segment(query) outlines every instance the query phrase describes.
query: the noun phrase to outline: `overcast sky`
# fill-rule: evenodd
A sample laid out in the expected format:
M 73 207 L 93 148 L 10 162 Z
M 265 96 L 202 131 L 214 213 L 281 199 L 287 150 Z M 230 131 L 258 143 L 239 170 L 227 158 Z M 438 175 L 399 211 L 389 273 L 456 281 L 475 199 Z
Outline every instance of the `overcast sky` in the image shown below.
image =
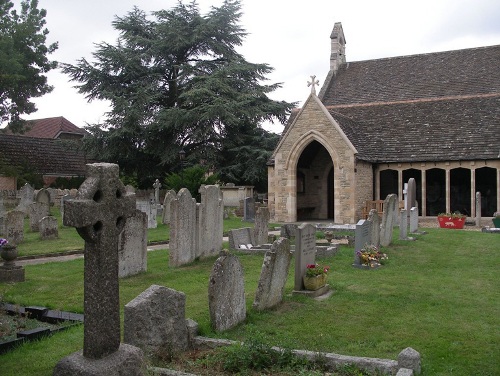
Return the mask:
M 306 83 L 314 74 L 322 85 L 329 69 L 330 35 L 335 22 L 341 22 L 346 40 L 346 54 L 347 62 L 500 44 L 500 0 L 421 0 L 415 1 L 393 0 L 352 0 L 348 1 L 324 0 L 295 1 L 285 0 L 242 0 L 242 12 L 241 24 L 248 34 L 239 50 L 250 63 L 267 63 L 276 70 L 269 77 L 268 83 L 282 82 L 284 87 L 270 95 L 272 99 L 303 103 L 311 92 Z M 147 12 L 171 8 L 177 4 L 177 0 L 39 0 L 39 7 L 47 10 L 48 43 L 59 41 L 59 49 L 48 58 L 73 65 L 81 57 L 91 60 L 96 44 L 104 41 L 115 44 L 118 35 L 111 25 L 115 15 L 124 16 L 135 6 Z M 35 100 L 39 111 L 26 117 L 30 119 L 63 116 L 80 127 L 102 121 L 108 108 L 107 103 L 96 101 L 87 104 L 87 100 L 72 87 L 76 85 L 57 69 L 48 73 L 49 84 L 55 87 L 53 92 Z M 222 0 L 197 0 L 201 13 L 206 14 L 211 6 L 220 6 Z M 266 129 L 279 133 L 284 129 L 281 124 L 265 125 Z

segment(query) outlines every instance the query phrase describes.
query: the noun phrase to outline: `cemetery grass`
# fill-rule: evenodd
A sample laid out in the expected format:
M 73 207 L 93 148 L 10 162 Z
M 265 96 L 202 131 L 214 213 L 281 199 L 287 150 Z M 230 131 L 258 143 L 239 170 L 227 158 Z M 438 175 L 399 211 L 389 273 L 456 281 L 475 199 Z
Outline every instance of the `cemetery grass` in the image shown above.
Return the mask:
M 410 346 L 422 354 L 422 375 L 500 375 L 500 346 L 498 326 L 498 313 L 500 309 L 500 297 L 497 268 L 500 262 L 500 236 L 473 231 L 438 229 L 428 229 L 428 234 L 419 236 L 415 242 L 396 241 L 390 246 L 382 250 L 390 256 L 387 265 L 375 270 L 364 271 L 352 267 L 353 247 L 342 246 L 338 254 L 320 262 L 331 266 L 329 282 L 334 292 L 328 299 L 320 301 L 292 295 L 293 285 L 293 260 L 286 286 L 284 302 L 276 309 L 262 313 L 254 311 L 252 307 L 262 264 L 262 256 L 238 254 L 244 267 L 247 308 L 247 318 L 244 324 L 224 333 L 215 333 L 211 330 L 208 309 L 208 280 L 215 257 L 178 268 L 168 268 L 168 250 L 148 252 L 148 272 L 124 279 L 120 283 L 120 303 L 122 307 L 152 284 L 166 286 L 186 293 L 186 316 L 198 322 L 201 336 L 247 341 L 258 333 L 271 345 L 292 349 L 332 352 L 347 355 L 395 359 L 400 351 Z M 26 266 L 26 282 L 15 284 L 0 284 L 0 301 L 22 305 L 37 305 L 68 311 L 83 312 L 83 259 L 68 262 Z M 25 344 L 11 352 L 0 356 L 2 375 L 50 375 L 57 361 L 83 347 L 83 325 L 36 342 Z M 206 367 L 207 359 L 189 360 L 189 366 Z M 180 361 L 165 365 L 186 367 Z M 394 239 L 399 239 L 395 230 Z

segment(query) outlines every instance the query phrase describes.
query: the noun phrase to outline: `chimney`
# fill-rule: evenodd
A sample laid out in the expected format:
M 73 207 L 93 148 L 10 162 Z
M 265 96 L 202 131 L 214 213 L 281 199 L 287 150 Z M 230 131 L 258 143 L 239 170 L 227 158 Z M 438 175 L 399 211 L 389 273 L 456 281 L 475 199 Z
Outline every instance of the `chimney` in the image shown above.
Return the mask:
M 330 37 L 331 39 L 331 46 L 330 67 L 330 71 L 335 75 L 341 65 L 346 63 L 345 50 L 345 45 L 346 43 L 341 23 L 335 23 Z

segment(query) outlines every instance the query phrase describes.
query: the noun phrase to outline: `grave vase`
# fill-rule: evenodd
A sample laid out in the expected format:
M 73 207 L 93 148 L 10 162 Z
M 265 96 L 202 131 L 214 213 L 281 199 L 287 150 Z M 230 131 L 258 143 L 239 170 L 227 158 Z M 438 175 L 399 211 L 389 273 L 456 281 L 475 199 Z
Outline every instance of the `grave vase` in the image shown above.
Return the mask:
M 4 266 L 7 267 L 11 267 L 15 265 L 15 261 L 14 261 L 17 257 L 18 256 L 17 247 L 13 245 L 8 244 L 1 247 L 0 251 L 0 255 L 1 257 L 4 261 Z
M 303 278 L 304 286 L 306 290 L 310 290 L 312 291 L 317 290 L 322 287 L 326 285 L 327 275 L 328 274 L 320 274 L 322 275 L 313 276 L 313 277 L 305 275 Z
M 495 228 L 500 228 L 500 217 L 496 217 L 492 219 L 493 224 Z

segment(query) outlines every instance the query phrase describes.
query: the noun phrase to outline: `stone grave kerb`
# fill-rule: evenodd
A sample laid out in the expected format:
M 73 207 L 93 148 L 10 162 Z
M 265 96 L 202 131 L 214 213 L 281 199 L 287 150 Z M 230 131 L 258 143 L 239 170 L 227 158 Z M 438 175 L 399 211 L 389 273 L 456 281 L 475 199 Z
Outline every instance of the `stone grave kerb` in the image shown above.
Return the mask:
M 87 164 L 87 177 L 78 190 L 76 198 L 65 202 L 64 215 L 64 225 L 75 227 L 80 236 L 85 240 L 84 291 L 84 345 L 83 354 L 85 358 L 99 359 L 117 351 L 120 346 L 120 317 L 119 294 L 118 259 L 118 236 L 124 227 L 126 219 L 134 213 L 135 207 L 135 194 L 126 192 L 125 188 L 119 177 L 119 167 L 115 164 L 103 163 Z

